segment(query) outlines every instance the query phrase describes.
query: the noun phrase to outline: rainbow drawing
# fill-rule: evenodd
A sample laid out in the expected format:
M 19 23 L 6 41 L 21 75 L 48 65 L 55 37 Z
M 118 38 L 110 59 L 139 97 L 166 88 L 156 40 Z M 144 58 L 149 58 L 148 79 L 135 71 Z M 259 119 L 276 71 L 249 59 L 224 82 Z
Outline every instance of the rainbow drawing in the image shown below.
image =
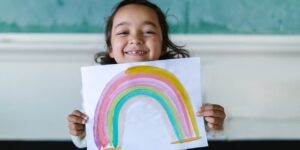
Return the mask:
M 169 121 L 176 136 L 176 141 L 171 143 L 173 144 L 182 143 L 200 139 L 199 132 L 191 103 L 188 95 L 185 89 L 178 79 L 170 72 L 164 69 L 152 66 L 133 66 L 122 72 L 117 75 L 109 81 L 102 92 L 95 110 L 93 132 L 96 146 L 100 149 L 101 147 L 116 150 L 121 148 L 121 144 L 119 138 L 119 116 L 125 103 L 126 103 L 136 96 L 142 95 L 150 97 L 162 107 Z

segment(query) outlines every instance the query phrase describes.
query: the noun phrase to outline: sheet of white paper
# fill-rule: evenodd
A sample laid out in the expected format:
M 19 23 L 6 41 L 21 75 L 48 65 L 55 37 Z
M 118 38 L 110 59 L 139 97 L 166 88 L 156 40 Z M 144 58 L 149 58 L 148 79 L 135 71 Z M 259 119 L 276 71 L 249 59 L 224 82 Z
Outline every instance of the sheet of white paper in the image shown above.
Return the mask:
M 172 144 L 170 143 L 176 141 L 176 135 L 165 109 L 151 97 L 143 95 L 137 95 L 139 96 L 132 97 L 128 103 L 121 109 L 119 123 L 119 138 L 118 145 L 123 150 L 154 150 L 152 149 L 161 150 L 171 150 L 184 149 L 208 146 L 207 141 L 203 118 L 201 117 L 195 117 L 201 138 L 193 141 L 177 144 Z M 86 130 L 87 146 L 89 150 L 94 150 L 98 149 L 95 140 L 94 130 L 93 132 L 95 117 L 95 113 L 100 113 L 96 109 L 99 99 L 104 89 L 112 79 L 120 73 L 125 71 L 129 67 L 142 65 L 159 67 L 172 73 L 178 79 L 185 89 L 189 96 L 193 109 L 193 116 L 202 104 L 200 66 L 200 58 L 185 58 L 183 59 L 176 59 L 155 61 L 109 65 L 100 65 L 96 66 L 82 67 L 83 102 L 83 106 L 86 113 L 89 117 L 89 119 L 86 125 Z

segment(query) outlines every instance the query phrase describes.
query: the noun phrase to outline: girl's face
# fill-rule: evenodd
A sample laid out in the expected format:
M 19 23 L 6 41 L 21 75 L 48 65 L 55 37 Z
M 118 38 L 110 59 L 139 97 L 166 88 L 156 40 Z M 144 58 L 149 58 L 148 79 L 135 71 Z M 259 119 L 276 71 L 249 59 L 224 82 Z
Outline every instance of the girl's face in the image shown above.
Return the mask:
M 161 28 L 155 11 L 150 8 L 146 6 L 134 4 L 131 4 L 120 8 L 114 16 L 111 34 L 111 40 L 110 57 L 114 58 L 117 63 L 137 62 L 144 61 L 158 60 L 162 53 L 162 37 Z

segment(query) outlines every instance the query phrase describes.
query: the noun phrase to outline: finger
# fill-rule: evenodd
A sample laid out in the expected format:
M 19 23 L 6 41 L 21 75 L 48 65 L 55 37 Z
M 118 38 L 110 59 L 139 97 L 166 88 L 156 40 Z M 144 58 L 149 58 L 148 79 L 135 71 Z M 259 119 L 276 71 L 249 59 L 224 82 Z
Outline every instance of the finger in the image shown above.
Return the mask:
M 217 130 L 221 130 L 223 127 L 219 125 L 208 123 L 207 122 L 207 126 L 211 129 Z
M 69 133 L 75 136 L 79 136 L 83 134 L 85 131 L 86 130 L 70 130 Z
M 224 109 L 221 105 L 215 104 L 205 104 L 199 108 L 201 109 L 199 110 L 217 110 L 224 111 Z
M 225 113 L 223 111 L 215 110 L 203 110 L 205 111 L 197 112 L 197 116 L 212 117 L 226 118 L 225 117 Z
M 217 125 L 222 125 L 223 123 L 223 119 L 214 117 L 204 117 L 205 121 L 208 123 L 214 124 Z
M 87 118 L 88 116 L 80 111 L 78 110 L 76 110 L 71 113 L 71 114 L 76 116 L 81 117 L 86 120 L 87 120 Z
M 85 119 L 75 115 L 72 114 L 68 116 L 68 120 L 71 124 L 72 123 L 84 124 L 88 121 L 86 120 Z
M 85 125 L 74 123 L 70 124 L 69 125 L 69 129 L 72 130 L 84 130 L 85 129 Z
M 86 121 L 87 123 L 88 117 L 87 115 L 83 113 L 78 110 L 76 110 L 72 112 L 68 117 L 69 122 L 79 123 L 84 124 Z M 83 120 L 85 121 L 82 121 Z

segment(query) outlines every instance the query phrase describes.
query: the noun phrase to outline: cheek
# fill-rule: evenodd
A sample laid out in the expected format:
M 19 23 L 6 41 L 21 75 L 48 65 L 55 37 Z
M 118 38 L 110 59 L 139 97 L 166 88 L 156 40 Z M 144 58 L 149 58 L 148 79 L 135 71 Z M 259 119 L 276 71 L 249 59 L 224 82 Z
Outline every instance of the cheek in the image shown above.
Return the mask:
M 162 47 L 162 41 L 160 39 L 156 38 L 154 39 L 150 39 L 149 41 L 149 45 L 148 43 L 149 47 L 150 47 L 155 50 L 157 51 L 161 51 Z
M 125 43 L 125 42 L 121 40 L 113 40 L 111 43 L 112 51 L 116 52 L 117 51 L 122 51 L 123 47 L 124 49 Z
M 111 41 L 111 48 L 109 53 L 110 57 L 114 58 L 119 57 L 117 56 L 121 54 L 119 54 L 120 52 L 119 53 L 120 50 L 118 42 L 114 41 Z

